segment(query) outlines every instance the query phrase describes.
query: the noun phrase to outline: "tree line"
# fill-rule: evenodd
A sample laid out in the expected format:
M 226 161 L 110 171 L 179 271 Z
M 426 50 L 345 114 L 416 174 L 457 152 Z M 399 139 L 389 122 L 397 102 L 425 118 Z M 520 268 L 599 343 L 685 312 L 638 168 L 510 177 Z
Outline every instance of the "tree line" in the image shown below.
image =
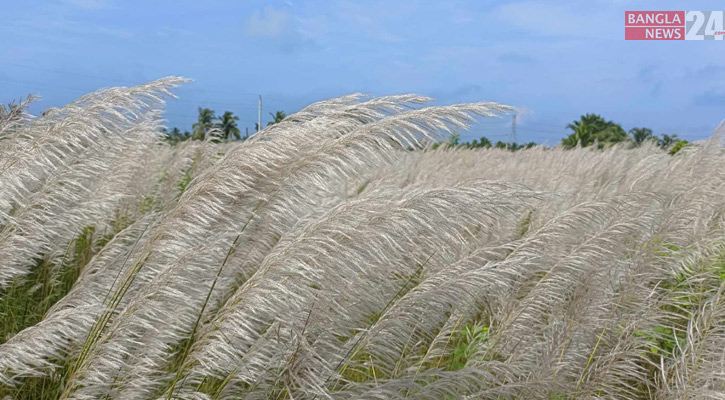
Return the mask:
M 687 145 L 688 141 L 681 139 L 675 134 L 663 134 L 657 137 L 651 129 L 644 127 L 635 127 L 626 132 L 620 124 L 608 120 L 597 114 L 587 113 L 565 127 L 572 132 L 560 141 L 563 148 L 570 149 L 577 146 L 586 147 L 595 145 L 601 149 L 617 143 L 628 142 L 633 146 L 639 146 L 647 142 L 655 143 L 660 147 L 674 154 Z M 169 131 L 163 130 L 166 140 L 172 143 L 176 143 L 187 140 L 204 140 L 209 132 L 214 130 L 216 139 L 221 141 L 234 140 L 246 140 L 248 135 L 242 136 L 237 122 L 240 118 L 230 111 L 226 111 L 218 117 L 212 109 L 199 107 L 197 122 L 193 124 L 191 133 L 187 130 L 182 133 L 179 129 L 175 127 Z M 494 143 L 484 136 L 471 142 L 461 142 L 459 133 L 453 133 L 446 143 L 434 143 L 433 148 L 443 147 L 462 147 L 471 149 L 484 148 L 497 148 L 515 151 L 536 146 L 536 142 L 520 143 L 498 141 Z M 267 126 L 281 122 L 286 116 L 283 110 L 268 114 L 272 117 Z M 259 130 L 259 125 L 254 123 L 255 132 Z
M 610 146 L 616 143 L 629 142 L 634 146 L 639 146 L 647 142 L 655 143 L 662 148 L 668 150 L 673 154 L 687 145 L 688 141 L 681 139 L 675 134 L 671 135 L 665 134 L 657 137 L 651 129 L 644 127 L 636 127 L 631 129 L 627 132 L 619 124 L 607 120 L 601 116 L 596 114 L 585 114 L 578 120 L 567 125 L 567 129 L 573 131 L 570 135 L 562 140 L 561 145 L 566 148 L 572 148 L 578 145 L 585 147 L 591 146 L 596 144 L 599 148 Z
M 635 127 L 626 132 L 619 124 L 608 120 L 597 114 L 589 114 L 581 115 L 579 120 L 574 121 L 565 127 L 572 133 L 561 140 L 561 146 L 568 149 L 578 146 L 587 147 L 596 145 L 600 149 L 611 146 L 617 143 L 630 143 L 633 148 L 649 142 L 654 143 L 673 154 L 677 152 L 688 145 L 688 141 L 680 138 L 675 134 L 663 134 L 659 136 L 655 135 L 652 129 L 644 127 Z M 458 133 L 454 133 L 447 142 L 434 144 L 433 148 L 443 147 L 462 147 L 471 149 L 480 148 L 499 148 L 513 151 L 536 146 L 535 141 L 523 144 L 498 141 L 494 144 L 484 136 L 479 140 L 475 139 L 471 142 L 461 143 Z
M 162 130 L 166 140 L 173 144 L 188 140 L 204 140 L 210 132 L 214 132 L 215 140 L 221 141 L 236 140 L 246 140 L 248 135 L 241 136 L 241 132 L 238 126 L 239 117 L 230 111 L 226 111 L 218 117 L 212 109 L 199 107 L 197 122 L 193 124 L 191 132 L 186 130 L 182 133 L 180 129 L 175 127 L 168 131 L 164 128 Z M 274 113 L 269 113 L 273 119 L 266 124 L 269 126 L 281 122 L 286 116 L 285 111 L 277 111 Z M 255 131 L 259 130 L 258 122 L 254 124 Z
M 507 149 L 511 151 L 515 151 L 521 149 L 533 147 L 537 145 L 535 142 L 531 142 L 523 144 L 519 144 L 514 142 L 509 142 L 497 141 L 494 145 L 486 136 L 482 136 L 480 140 L 475 139 L 471 142 L 460 142 L 460 135 L 455 131 L 450 137 L 448 141 L 444 143 L 435 143 L 433 146 L 434 150 L 442 145 L 446 147 L 464 147 L 469 149 L 484 148 L 492 148 Z

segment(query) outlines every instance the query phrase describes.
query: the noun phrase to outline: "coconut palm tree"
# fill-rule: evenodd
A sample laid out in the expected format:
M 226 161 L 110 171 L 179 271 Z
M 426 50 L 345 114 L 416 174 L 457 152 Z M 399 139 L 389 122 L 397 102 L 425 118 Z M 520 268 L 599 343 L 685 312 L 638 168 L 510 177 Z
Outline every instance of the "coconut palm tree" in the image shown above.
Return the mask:
M 222 133 L 222 138 L 225 140 L 235 139 L 238 140 L 240 139 L 240 131 L 237 125 L 237 121 L 239 120 L 239 117 L 234 115 L 232 111 L 225 111 L 223 115 L 217 118 L 218 122 L 218 126 Z
M 658 139 L 658 144 L 661 148 L 666 149 L 673 145 L 674 144 L 679 141 L 678 135 L 676 134 L 671 135 L 665 134 L 663 134 L 661 139 Z
M 215 114 L 213 110 L 206 108 L 198 107 L 198 122 L 193 124 L 193 129 L 192 140 L 203 140 L 208 130 L 213 127 L 213 121 L 215 118 Z
M 267 126 L 275 124 L 281 122 L 285 117 L 286 119 L 286 115 L 284 111 L 279 110 L 274 113 L 268 113 L 272 116 L 273 120 L 273 121 L 268 122 Z
M 638 146 L 645 142 L 646 140 L 654 138 L 653 131 L 648 128 L 633 128 L 629 130 L 629 133 L 636 145 Z
M 611 121 L 608 121 L 599 115 L 590 113 L 585 115 L 581 116 L 579 120 L 567 125 L 567 128 L 573 131 L 568 137 L 562 140 L 562 145 L 566 148 L 572 148 L 579 144 L 583 147 L 587 147 L 597 142 L 599 147 L 604 147 L 604 145 L 612 144 L 627 140 L 627 134 L 621 126 Z
M 174 127 L 172 130 L 167 132 L 164 128 L 161 133 L 164 133 L 165 139 L 166 141 L 170 143 L 175 144 L 185 139 L 182 134 L 178 127 Z

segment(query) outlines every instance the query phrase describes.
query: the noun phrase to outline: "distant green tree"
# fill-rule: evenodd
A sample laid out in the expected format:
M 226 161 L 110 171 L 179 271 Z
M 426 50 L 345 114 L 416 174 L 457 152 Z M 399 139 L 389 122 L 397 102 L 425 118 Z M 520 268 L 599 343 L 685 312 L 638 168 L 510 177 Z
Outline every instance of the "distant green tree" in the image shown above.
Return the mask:
M 677 153 L 681 150 L 689 145 L 688 141 L 683 139 L 679 139 L 677 134 L 672 134 L 674 135 L 663 134 L 661 138 L 658 139 L 658 146 L 665 150 L 668 150 L 669 154 L 673 155 Z
M 674 134 L 673 135 L 663 134 L 661 138 L 659 139 L 658 140 L 658 144 L 661 148 L 666 149 L 673 145 L 679 140 L 678 135 Z
M 455 132 L 451 134 L 447 143 L 448 147 L 450 147 L 457 146 L 460 142 L 460 134 L 457 132 Z
M 670 147 L 669 152 L 670 155 L 673 155 L 677 153 L 681 150 L 689 146 L 689 142 L 686 140 L 679 140 L 676 142 Z
M 475 139 L 473 141 L 468 147 L 473 149 L 478 148 L 489 148 L 493 145 L 492 144 L 490 140 L 484 136 L 480 137 L 480 141 Z
M 447 148 L 451 148 L 459 145 L 460 140 L 460 136 L 459 133 L 455 132 L 451 134 L 451 135 L 445 143 L 440 142 L 434 143 L 432 147 L 434 149 L 436 149 L 443 145 Z
M 198 110 L 198 121 L 193 124 L 193 129 L 192 140 L 204 140 L 205 137 L 208 130 L 214 126 L 213 122 L 215 118 L 215 113 L 211 109 L 199 107 Z
M 494 147 L 500 149 L 506 149 L 512 151 L 516 151 L 522 149 L 526 149 L 537 146 L 535 142 L 531 142 L 523 144 L 519 144 L 514 142 L 509 142 L 497 141 Z
M 237 125 L 236 121 L 240 120 L 238 116 L 233 115 L 233 112 L 229 111 L 225 111 L 223 115 L 217 119 L 219 121 L 218 126 L 222 133 L 222 138 L 225 140 L 235 139 L 238 140 L 240 139 L 240 131 Z
M 180 130 L 176 127 L 174 127 L 171 131 L 167 133 L 167 140 L 172 143 L 178 143 L 181 139 L 181 135 L 182 137 Z
M 190 135 L 188 131 L 186 131 L 182 134 L 178 128 L 174 127 L 171 131 L 166 131 L 166 129 L 162 127 L 162 132 L 165 136 L 166 141 L 172 144 L 176 144 L 183 141 L 188 140 Z
M 583 147 L 591 146 L 596 142 L 599 148 L 609 145 L 627 140 L 628 138 L 626 131 L 618 124 L 606 120 L 598 114 L 587 114 L 582 116 L 579 120 L 567 125 L 567 129 L 572 130 L 572 134 L 562 140 L 563 147 L 567 148 L 571 148 L 575 147 L 579 144 Z
M 280 122 L 284 119 L 285 119 L 287 115 L 286 116 L 285 112 L 280 110 L 281 111 L 277 111 L 274 113 L 269 113 L 272 118 L 272 121 L 267 122 L 267 126 L 273 125 Z M 254 127 L 255 131 L 259 132 L 259 125 L 258 123 L 254 123 Z
M 636 145 L 639 146 L 648 140 L 655 139 L 652 129 L 641 127 L 643 128 L 633 128 L 629 130 L 629 134 Z
M 272 116 L 273 120 L 269 122 L 268 122 L 267 126 L 269 126 L 280 122 L 286 118 L 286 114 L 283 111 L 279 110 L 281 111 L 277 111 L 274 113 L 268 113 Z

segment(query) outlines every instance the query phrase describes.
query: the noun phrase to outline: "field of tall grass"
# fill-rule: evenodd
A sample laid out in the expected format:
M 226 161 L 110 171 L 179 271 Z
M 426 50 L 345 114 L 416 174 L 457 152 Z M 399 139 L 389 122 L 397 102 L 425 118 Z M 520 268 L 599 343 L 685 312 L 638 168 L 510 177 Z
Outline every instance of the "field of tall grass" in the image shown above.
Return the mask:
M 589 399 L 725 399 L 725 157 L 720 132 L 671 156 L 656 146 L 572 149 L 537 147 L 512 152 L 502 149 L 431 148 L 431 144 L 467 127 L 478 118 L 497 117 L 514 109 L 490 102 L 428 107 L 429 98 L 413 95 L 374 97 L 352 95 L 315 103 L 241 142 L 190 141 L 170 146 L 159 134 L 164 99 L 185 80 L 171 77 L 135 87 L 104 89 L 34 118 L 17 107 L 0 115 L 0 399 Z

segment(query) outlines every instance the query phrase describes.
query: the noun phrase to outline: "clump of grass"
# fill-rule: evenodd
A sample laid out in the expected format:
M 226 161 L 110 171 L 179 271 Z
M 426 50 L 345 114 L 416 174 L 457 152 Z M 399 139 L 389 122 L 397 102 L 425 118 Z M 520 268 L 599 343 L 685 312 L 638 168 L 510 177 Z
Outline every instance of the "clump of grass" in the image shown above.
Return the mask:
M 26 378 L 18 385 L 14 387 L 4 386 L 0 388 L 0 395 L 3 399 L 7 398 L 17 400 L 53 400 L 58 399 L 62 395 L 63 389 L 68 372 L 68 364 L 58 359 L 58 363 L 61 367 L 48 372 L 42 376 Z
M 464 368 L 471 357 L 482 349 L 489 337 L 489 327 L 477 324 L 468 324 L 459 331 L 454 334 L 451 343 L 453 350 L 447 364 L 446 369 L 456 371 Z
M 5 342 L 24 329 L 33 326 L 42 321 L 49 309 L 69 292 L 78 278 L 83 268 L 92 258 L 113 236 L 112 234 L 98 235 L 95 226 L 87 226 L 68 246 L 66 253 L 61 259 L 54 261 L 47 258 L 38 259 L 36 264 L 30 270 L 30 274 L 22 278 L 17 278 L 0 295 L 0 334 L 2 339 L 0 343 Z M 14 399 L 57 399 L 62 394 L 70 365 L 66 360 L 56 360 L 55 364 L 59 366 L 38 377 L 30 377 L 23 379 L 17 387 L 0 387 L 0 397 L 9 396 Z
M 68 246 L 66 253 L 60 259 L 38 258 L 34 266 L 30 267 L 30 273 L 22 278 L 17 278 L 6 288 L 0 292 L 0 343 L 6 341 L 25 328 L 36 324 L 42 320 L 48 310 L 69 292 L 80 274 L 82 269 L 101 248 L 111 239 L 112 235 L 97 235 L 95 226 L 86 226 L 82 231 Z

